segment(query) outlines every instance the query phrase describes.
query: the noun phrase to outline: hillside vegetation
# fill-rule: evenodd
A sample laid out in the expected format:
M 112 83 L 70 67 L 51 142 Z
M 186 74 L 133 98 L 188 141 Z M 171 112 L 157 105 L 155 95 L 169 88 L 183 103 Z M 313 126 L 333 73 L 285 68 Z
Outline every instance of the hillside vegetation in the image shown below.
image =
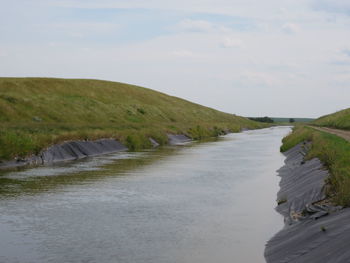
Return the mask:
M 323 116 L 312 122 L 314 124 L 319 126 L 323 126 L 335 128 L 340 129 L 350 130 L 350 108 L 344 110 L 342 110 L 335 113 Z
M 125 84 L 98 80 L 31 78 L 0 78 L 0 160 L 6 160 L 38 153 L 43 149 L 53 144 L 69 140 L 83 139 L 90 140 L 101 138 L 115 138 L 126 144 L 131 150 L 150 147 L 149 137 L 153 138 L 164 145 L 167 141 L 166 133 L 184 133 L 195 139 L 211 136 L 216 136 L 228 130 L 235 132 L 239 131 L 243 128 L 259 128 L 263 125 L 239 116 L 225 113 L 141 87 Z
M 328 184 L 329 188 L 327 193 L 330 198 L 337 204 L 345 206 L 350 206 L 350 143 L 347 141 L 335 135 L 320 131 L 306 126 L 299 125 L 294 128 L 292 133 L 283 139 L 283 144 L 280 151 L 284 152 L 302 142 L 308 141 L 312 142 L 310 150 L 306 156 L 306 159 L 319 158 L 328 169 L 331 175 Z

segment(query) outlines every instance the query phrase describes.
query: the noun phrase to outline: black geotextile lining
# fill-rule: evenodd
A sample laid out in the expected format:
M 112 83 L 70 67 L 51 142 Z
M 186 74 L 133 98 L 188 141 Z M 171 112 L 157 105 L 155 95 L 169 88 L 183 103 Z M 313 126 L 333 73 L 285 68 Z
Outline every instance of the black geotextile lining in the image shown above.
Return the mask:
M 101 139 L 94 141 L 76 141 L 61 143 L 63 144 L 54 145 L 43 151 L 39 155 L 35 155 L 28 157 L 24 159 L 12 160 L 13 161 L 0 162 L 0 168 L 12 168 L 30 165 L 34 165 L 52 163 L 75 160 L 80 159 L 87 157 L 117 152 L 119 151 L 128 150 L 124 145 L 117 141 L 113 139 Z M 168 134 L 168 140 L 170 145 L 182 145 L 192 140 L 186 136 L 181 134 L 177 135 L 172 134 Z M 152 138 L 149 139 L 153 147 L 158 147 L 159 143 Z
M 278 172 L 281 178 L 280 185 L 281 189 L 278 193 L 277 201 L 281 204 L 275 209 L 285 217 L 285 227 L 279 232 L 267 243 L 265 251 L 265 258 L 267 262 L 313 262 L 317 263 L 330 262 L 350 262 L 350 208 L 345 209 L 321 203 L 316 204 L 314 203 L 325 199 L 324 186 L 328 173 L 318 159 L 313 159 L 308 161 L 304 161 L 304 156 L 308 148 L 308 144 L 300 144 L 285 153 L 286 157 L 285 164 Z
M 285 161 L 285 166 L 280 169 L 278 173 L 281 178 L 280 185 L 280 190 L 277 195 L 277 201 L 281 204 L 275 209 L 285 217 L 287 223 L 292 223 L 294 215 L 302 213 L 305 209 L 305 208 L 313 203 L 324 199 L 325 195 L 323 189 L 325 184 L 325 180 L 329 174 L 323 167 L 322 163 L 316 158 L 308 161 L 304 161 L 303 158 L 308 145 L 300 144 L 293 148 L 286 153 L 287 157 Z
M 119 142 L 113 139 L 102 139 L 94 141 L 76 141 L 61 143 L 63 144 L 54 145 L 43 151 L 39 155 L 35 155 L 28 158 L 5 162 L 6 163 L 0 163 L 0 168 L 11 168 L 29 165 L 34 165 L 52 163 L 75 160 L 87 157 L 94 156 L 116 152 L 120 151 L 127 150 L 127 148 Z
M 191 139 L 185 135 L 181 134 L 176 135 L 172 134 L 167 134 L 169 143 L 171 145 L 183 145 L 183 144 L 188 142 L 192 140 Z
M 52 163 L 56 162 L 74 160 L 79 159 L 90 156 L 95 156 L 103 154 L 111 153 L 123 150 L 127 150 L 127 148 L 119 142 L 115 140 L 111 139 L 100 139 L 102 140 L 90 141 L 79 141 L 67 142 L 59 145 L 55 145 L 51 147 L 44 151 L 41 155 L 42 163 Z

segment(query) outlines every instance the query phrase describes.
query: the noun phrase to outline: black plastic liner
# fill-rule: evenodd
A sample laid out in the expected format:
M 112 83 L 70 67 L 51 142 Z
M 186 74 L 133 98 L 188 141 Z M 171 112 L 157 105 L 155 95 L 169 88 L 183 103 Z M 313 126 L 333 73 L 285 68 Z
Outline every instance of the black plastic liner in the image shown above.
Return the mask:
M 319 160 L 315 159 L 304 161 L 304 156 L 308 149 L 308 144 L 299 144 L 284 154 L 286 155 L 285 165 L 278 171 L 281 178 L 277 201 L 279 204 L 276 209 L 280 213 L 285 217 L 285 227 L 279 232 L 267 243 L 265 251 L 265 258 L 267 262 L 313 262 L 317 263 L 342 262 L 350 262 L 350 208 L 343 209 L 340 207 L 333 206 L 323 201 L 325 198 L 325 180 L 329 175 Z
M 74 160 L 83 158 L 91 156 L 96 156 L 115 152 L 125 150 L 127 150 L 127 148 L 119 142 L 115 140 L 111 139 L 100 139 L 102 140 L 90 141 L 79 141 L 67 142 L 59 145 L 55 145 L 49 148 L 41 154 L 42 163 L 52 163 L 57 162 Z
M 55 163 L 64 161 L 68 161 L 80 159 L 87 157 L 117 152 L 120 151 L 127 150 L 127 148 L 119 142 L 113 139 L 102 139 L 94 141 L 76 141 L 61 143 L 63 144 L 54 145 L 43 151 L 38 155 L 32 156 L 25 159 L 21 159 L 7 162 L 2 164 L 0 164 L 0 168 L 8 168 L 24 166 L 29 165 L 34 165 L 51 163 Z
M 0 169 L 12 168 L 25 166 L 30 165 L 38 165 L 42 164 L 55 163 L 65 161 L 70 161 L 80 159 L 87 157 L 96 156 L 104 154 L 112 153 L 120 151 L 128 150 L 129 149 L 119 142 L 113 139 L 101 139 L 94 141 L 75 141 L 67 142 L 60 144 L 54 145 L 43 151 L 40 154 L 31 156 L 24 159 L 19 159 L 11 161 L 7 161 L 2 163 L 0 161 Z M 168 143 L 171 145 L 183 145 L 191 141 L 191 139 L 185 135 L 180 134 L 176 135 L 172 134 L 167 134 L 168 138 Z M 159 143 L 152 138 L 149 139 L 153 147 L 158 147 Z
M 169 143 L 171 145 L 182 145 L 187 143 L 191 141 L 191 138 L 187 137 L 186 135 L 180 134 L 176 135 L 172 134 L 167 134 Z

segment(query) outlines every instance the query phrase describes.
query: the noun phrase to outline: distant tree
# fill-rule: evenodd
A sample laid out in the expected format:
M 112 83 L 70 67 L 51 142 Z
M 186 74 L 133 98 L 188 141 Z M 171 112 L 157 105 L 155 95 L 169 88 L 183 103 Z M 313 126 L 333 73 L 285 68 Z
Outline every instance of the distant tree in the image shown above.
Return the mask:
M 294 123 L 295 121 L 295 119 L 294 118 L 290 118 L 289 121 L 290 123 Z
M 249 117 L 249 119 L 260 122 L 271 123 L 275 122 L 274 121 L 274 120 L 266 116 L 264 117 Z

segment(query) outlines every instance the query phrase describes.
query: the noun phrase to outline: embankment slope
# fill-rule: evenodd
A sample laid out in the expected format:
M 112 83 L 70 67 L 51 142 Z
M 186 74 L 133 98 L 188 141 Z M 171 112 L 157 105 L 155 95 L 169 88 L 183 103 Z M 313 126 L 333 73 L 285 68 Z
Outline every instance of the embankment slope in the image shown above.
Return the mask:
M 278 205 L 276 210 L 285 217 L 285 227 L 267 243 L 265 254 L 266 262 L 350 262 L 350 253 L 347 245 L 350 241 L 350 227 L 348 223 L 350 219 L 350 143 L 340 137 L 309 127 L 297 126 L 292 133 L 284 139 L 281 149 L 286 156 L 285 164 L 279 171 L 281 189 L 278 194 Z
M 50 146 L 70 141 L 90 141 L 105 138 L 114 138 L 132 150 L 150 147 L 155 141 L 160 144 L 165 144 L 169 141 L 167 134 L 185 134 L 194 139 L 218 135 L 228 131 L 239 131 L 243 128 L 256 128 L 263 127 L 263 125 L 239 116 L 222 112 L 142 87 L 107 81 L 80 79 L 24 78 L 0 78 L 0 160 L 10 160 L 14 158 L 22 158 L 31 155 L 37 155 Z
M 326 115 L 319 118 L 311 123 L 318 126 L 335 128 L 339 129 L 350 130 L 350 108 L 349 108 L 337 112 L 332 114 Z

